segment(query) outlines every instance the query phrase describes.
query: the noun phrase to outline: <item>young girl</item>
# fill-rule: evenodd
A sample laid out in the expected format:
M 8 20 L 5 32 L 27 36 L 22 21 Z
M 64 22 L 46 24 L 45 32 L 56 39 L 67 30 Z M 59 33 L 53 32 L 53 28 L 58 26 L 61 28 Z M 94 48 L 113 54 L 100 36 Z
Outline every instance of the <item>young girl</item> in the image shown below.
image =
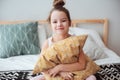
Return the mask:
M 46 49 L 53 44 L 58 41 L 62 40 L 71 36 L 68 32 L 69 30 L 70 25 L 71 27 L 71 20 L 69 12 L 65 7 L 63 7 L 65 3 L 64 2 L 63 0 L 54 0 L 54 5 L 53 3 L 54 8 L 52 9 L 48 18 L 48 22 L 52 25 L 51 26 L 53 33 L 52 37 L 48 38 L 43 45 L 42 50 L 42 51 Z M 47 71 L 44 72 L 47 73 L 51 76 L 54 77 L 59 74 L 62 77 L 66 80 L 73 80 L 73 74 L 69 72 L 72 71 L 79 71 L 85 69 L 86 62 L 83 50 L 81 54 L 80 52 L 79 59 L 79 61 L 75 63 L 69 64 L 60 64 L 51 69 Z M 92 75 L 90 76 L 85 80 L 96 80 L 96 77 L 94 75 Z M 45 80 L 44 77 L 45 76 L 39 76 L 35 78 L 32 79 L 37 80 Z M 40 55 L 42 55 L 41 53 Z

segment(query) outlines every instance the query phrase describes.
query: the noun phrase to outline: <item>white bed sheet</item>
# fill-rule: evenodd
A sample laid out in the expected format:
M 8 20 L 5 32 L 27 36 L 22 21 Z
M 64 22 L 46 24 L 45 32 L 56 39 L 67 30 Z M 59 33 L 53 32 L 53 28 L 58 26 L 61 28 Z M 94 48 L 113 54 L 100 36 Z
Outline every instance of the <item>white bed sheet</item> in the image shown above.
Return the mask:
M 4 71 L 15 70 L 32 70 L 33 69 L 36 62 L 39 56 L 40 55 L 26 55 L 22 56 L 17 56 L 4 59 L 0 59 L 0 71 Z
M 104 53 L 107 54 L 108 57 L 103 59 L 96 60 L 95 62 L 99 65 L 109 64 L 114 63 L 119 63 L 120 65 L 120 58 L 116 53 L 111 50 L 107 48 L 102 48 L 104 49 Z
M 0 59 L 0 71 L 4 71 L 17 70 L 32 70 L 33 69 L 36 62 L 39 56 L 40 55 L 23 55 L 25 56 L 20 56 L 12 57 L 4 59 Z M 107 64 L 114 63 L 120 63 L 120 57 L 115 54 L 117 53 L 115 53 L 109 49 L 107 48 L 104 49 L 104 50 L 107 55 L 108 53 L 108 57 L 104 59 L 96 60 L 95 62 L 99 65 Z

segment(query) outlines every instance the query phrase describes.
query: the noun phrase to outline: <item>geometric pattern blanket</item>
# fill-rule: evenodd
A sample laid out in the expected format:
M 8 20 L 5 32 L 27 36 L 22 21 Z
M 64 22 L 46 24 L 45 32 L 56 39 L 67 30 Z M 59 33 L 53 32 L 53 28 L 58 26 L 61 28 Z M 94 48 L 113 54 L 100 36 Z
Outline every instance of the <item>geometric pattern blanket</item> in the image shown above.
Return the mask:
M 96 76 L 97 80 L 120 80 L 120 63 L 118 64 L 112 64 L 100 65 L 101 69 L 100 71 L 99 71 L 95 74 L 94 75 Z M 27 70 L 29 71 L 10 71 L 0 72 L 0 80 L 28 80 L 32 77 L 39 75 L 41 74 L 33 75 L 32 74 L 32 70 Z
M 100 65 L 101 69 L 100 71 L 95 74 L 95 75 L 97 78 L 97 80 L 120 80 L 120 63 L 118 64 L 110 64 L 104 65 Z

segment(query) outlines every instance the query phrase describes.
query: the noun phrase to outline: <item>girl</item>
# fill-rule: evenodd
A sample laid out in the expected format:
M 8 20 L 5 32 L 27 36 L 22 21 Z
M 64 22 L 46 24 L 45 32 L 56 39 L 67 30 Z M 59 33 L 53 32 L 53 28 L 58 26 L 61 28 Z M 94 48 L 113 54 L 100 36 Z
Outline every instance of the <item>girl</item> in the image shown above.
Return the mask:
M 48 38 L 43 45 L 42 50 L 42 51 L 46 49 L 53 44 L 58 41 L 62 40 L 71 36 L 68 32 L 69 30 L 70 25 L 71 27 L 71 20 L 69 12 L 65 7 L 63 7 L 65 3 L 64 2 L 63 0 L 54 0 L 54 5 L 53 3 L 54 8 L 52 9 L 48 18 L 48 22 L 52 25 L 51 26 L 53 33 L 52 37 Z M 69 64 L 60 64 L 51 69 L 47 71 L 44 72 L 47 73 L 51 76 L 54 77 L 59 74 L 62 77 L 66 80 L 73 80 L 73 74 L 69 72 L 72 71 L 79 71 L 85 69 L 86 62 L 84 54 L 84 52 L 82 51 L 79 56 L 79 61 L 75 63 Z M 94 75 L 92 75 L 90 76 L 85 80 L 96 80 L 96 77 Z M 45 76 L 39 76 L 35 78 L 33 79 L 35 80 L 45 80 L 44 77 Z M 40 55 L 42 55 L 41 53 Z

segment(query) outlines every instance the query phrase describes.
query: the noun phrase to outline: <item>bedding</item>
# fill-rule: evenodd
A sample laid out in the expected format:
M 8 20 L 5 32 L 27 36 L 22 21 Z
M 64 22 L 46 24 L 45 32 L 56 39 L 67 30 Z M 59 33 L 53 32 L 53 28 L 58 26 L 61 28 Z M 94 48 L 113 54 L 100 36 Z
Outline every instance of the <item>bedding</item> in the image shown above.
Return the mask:
M 85 44 L 83 48 L 84 53 L 88 55 L 91 59 L 95 61 L 96 60 L 106 58 L 107 56 L 104 52 L 104 51 L 100 46 L 96 44 L 94 40 L 92 39 L 90 35 L 89 34 Z
M 20 56 L 18 57 L 20 58 L 16 57 L 7 58 L 7 60 L 0 60 L 0 80 L 12 80 L 10 79 L 17 80 L 28 80 L 33 77 L 41 74 L 32 75 L 32 71 L 34 67 L 35 63 L 37 60 L 39 55 L 27 55 L 25 56 Z M 108 58 L 97 60 L 94 62 L 97 63 L 99 66 L 100 64 L 101 70 L 96 73 L 95 75 L 97 78 L 97 80 L 119 80 L 120 76 L 120 58 L 112 57 L 113 58 Z M 111 52 L 108 54 L 113 54 L 113 55 L 115 54 L 110 51 L 112 50 L 107 49 L 107 52 Z M 3 61 L 5 61 L 4 64 L 3 63 L 2 65 Z M 5 66 L 7 65 L 9 64 L 9 66 Z
M 100 65 L 101 69 L 100 71 L 99 71 L 95 74 L 94 75 L 96 76 L 97 80 L 119 80 L 120 78 L 120 64 L 115 64 L 114 63 L 110 64 Z M 17 70 L 19 71 L 14 70 L 13 71 L 9 71 L 1 72 L 0 70 L 0 80 L 28 80 L 33 77 L 35 76 L 42 75 L 40 74 L 32 75 L 32 70 Z
M 99 33 L 94 30 L 90 29 L 86 29 L 75 27 L 70 27 L 69 32 L 70 34 L 75 35 L 81 35 L 85 34 L 90 35 L 95 42 L 101 47 L 105 47 L 105 46 L 99 34 L 97 34 Z
M 74 34 L 77 35 L 88 34 L 90 37 L 89 41 L 87 42 L 89 43 L 86 43 L 86 49 L 83 50 L 86 50 L 86 53 L 91 53 L 89 54 L 88 54 L 94 61 L 97 65 L 98 64 L 101 68 L 102 69 L 95 74 L 95 75 L 97 78 L 97 80 L 119 80 L 120 78 L 120 58 L 115 52 L 108 48 L 107 47 L 104 43 L 99 35 L 96 31 L 89 29 L 79 29 L 75 27 L 71 27 L 70 29 L 70 33 L 74 35 Z M 39 75 L 41 74 L 32 75 L 32 71 L 37 60 L 39 56 L 39 54 L 33 54 L 35 55 L 28 54 L 30 55 L 25 55 L 13 56 L 6 58 L 0 58 L 0 80 L 29 80 L 29 78 Z M 48 29 L 45 27 L 46 29 L 44 29 L 44 27 L 45 26 L 46 26 L 46 22 L 45 25 L 43 25 L 39 25 L 39 28 L 41 33 L 39 33 L 39 37 L 41 40 L 40 44 L 42 44 L 44 40 L 50 36 L 51 34 L 50 29 Z M 95 44 L 91 46 L 94 46 L 90 48 L 93 50 L 88 50 L 87 46 L 89 46 L 88 44 L 92 44 L 92 43 Z M 102 55 L 100 59 L 97 54 L 103 54 L 103 57 Z M 48 31 L 47 33 L 46 35 L 46 31 Z M 41 37 L 45 36 L 44 37 L 44 38 Z M 104 22 L 103 20 L 102 22 Z M 41 29 L 42 27 L 43 29 Z M 96 48 L 93 48 L 94 47 Z
M 38 26 L 38 34 L 39 38 L 40 48 L 41 49 L 43 44 L 46 39 L 47 38 L 51 36 L 52 35 L 52 31 L 50 26 L 48 25 L 50 24 L 43 24 L 39 23 Z

